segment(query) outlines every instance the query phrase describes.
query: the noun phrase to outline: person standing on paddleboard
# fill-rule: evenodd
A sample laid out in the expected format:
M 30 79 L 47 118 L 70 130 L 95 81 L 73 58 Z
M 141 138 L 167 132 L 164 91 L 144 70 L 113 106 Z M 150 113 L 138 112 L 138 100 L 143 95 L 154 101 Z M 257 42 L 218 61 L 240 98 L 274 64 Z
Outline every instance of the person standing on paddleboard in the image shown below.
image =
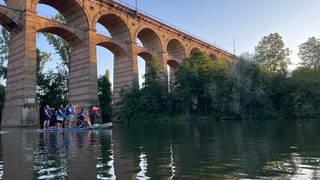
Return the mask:
M 63 126 L 65 115 L 65 110 L 62 104 L 61 103 L 59 110 L 58 108 L 57 118 L 58 124 L 58 128 L 62 128 Z
M 46 105 L 44 109 L 44 121 L 43 128 L 46 129 L 49 127 L 51 117 L 52 113 L 52 112 L 49 105 Z

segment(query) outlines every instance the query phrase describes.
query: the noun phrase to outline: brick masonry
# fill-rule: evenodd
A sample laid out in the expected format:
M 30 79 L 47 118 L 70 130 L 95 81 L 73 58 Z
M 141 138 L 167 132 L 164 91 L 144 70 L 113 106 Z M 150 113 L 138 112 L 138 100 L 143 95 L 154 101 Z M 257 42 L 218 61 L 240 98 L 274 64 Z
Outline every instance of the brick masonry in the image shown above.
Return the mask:
M 177 68 L 183 59 L 194 52 L 201 51 L 205 52 L 214 60 L 223 57 L 231 59 L 233 55 L 227 52 L 182 32 L 143 14 L 137 12 L 113 1 L 105 0 L 96 1 L 88 0 L 8 0 L 6 6 L 0 6 L 0 24 L 10 32 L 9 57 L 7 82 L 5 104 L 2 116 L 2 126 L 39 126 L 39 108 L 36 102 L 36 32 L 49 32 L 57 35 L 68 41 L 72 48 L 71 56 L 70 89 L 70 102 L 86 107 L 98 104 L 96 49 L 97 45 L 107 48 L 115 54 L 114 69 L 114 90 L 113 101 L 117 102 L 121 88 L 128 86 L 138 78 L 137 55 L 141 56 L 146 59 L 152 55 L 158 56 L 163 68 L 163 79 L 167 73 L 167 63 L 170 67 L 171 73 Z M 39 3 L 45 4 L 54 7 L 65 17 L 66 23 L 59 23 L 37 15 L 36 8 Z M 110 32 L 111 38 L 96 33 L 96 26 L 98 22 Z M 136 44 L 137 37 L 142 42 L 143 48 Z

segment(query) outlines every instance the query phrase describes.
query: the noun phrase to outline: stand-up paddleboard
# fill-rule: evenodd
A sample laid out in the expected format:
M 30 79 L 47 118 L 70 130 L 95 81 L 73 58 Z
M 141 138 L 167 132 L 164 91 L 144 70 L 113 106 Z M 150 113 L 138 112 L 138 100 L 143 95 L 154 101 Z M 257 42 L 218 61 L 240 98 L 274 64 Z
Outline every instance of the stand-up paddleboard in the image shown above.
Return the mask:
M 99 125 L 94 125 L 91 127 L 74 128 L 61 128 L 63 129 L 56 128 L 40 129 L 38 129 L 38 132 L 48 132 L 65 131 L 78 131 L 91 130 L 102 129 L 111 128 L 112 126 L 112 122 L 108 122 L 110 123 L 107 123 Z

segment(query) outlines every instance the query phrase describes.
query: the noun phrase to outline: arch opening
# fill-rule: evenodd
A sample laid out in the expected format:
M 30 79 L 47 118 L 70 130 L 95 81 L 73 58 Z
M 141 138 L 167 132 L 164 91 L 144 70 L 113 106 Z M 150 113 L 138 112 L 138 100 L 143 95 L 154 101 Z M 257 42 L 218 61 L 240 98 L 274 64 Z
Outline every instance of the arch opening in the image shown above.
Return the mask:
M 162 52 L 161 42 L 160 39 L 156 33 L 152 30 L 148 28 L 144 28 L 146 29 L 142 29 L 138 34 L 136 39 L 137 41 L 137 45 L 139 45 L 147 49 L 151 52 L 158 53 Z
M 125 44 L 131 44 L 131 37 L 129 29 L 126 24 L 119 16 L 112 14 L 107 14 L 102 16 L 98 19 L 97 23 L 99 23 L 107 29 L 112 39 L 121 42 Z
M 38 0 L 38 3 L 36 0 L 37 13 L 38 15 L 43 17 L 52 19 L 57 21 L 61 23 L 66 23 L 71 26 L 85 30 L 88 28 L 88 22 L 87 18 L 83 9 L 77 1 L 73 0 L 59 0 L 59 2 L 55 1 L 47 0 Z M 57 17 L 60 13 L 63 18 L 57 18 Z
M 112 38 L 110 33 L 106 27 L 99 23 L 97 23 L 96 28 L 97 33 L 107 37 Z
M 145 47 L 144 46 L 140 39 L 138 38 L 137 37 L 136 42 L 137 46 L 141 47 Z
M 98 94 L 99 104 L 101 108 L 101 117 L 103 122 L 107 122 L 111 118 L 112 100 L 112 96 L 114 85 L 114 67 L 116 55 L 107 46 L 96 45 L 96 62 L 97 66 Z
M 190 56 L 194 54 L 199 53 L 201 52 L 199 48 L 192 48 L 190 51 Z
M 37 15 L 41 16 L 42 17 L 46 18 L 62 23 L 66 23 L 65 17 L 56 9 L 54 7 L 44 4 L 38 4 L 37 7 Z
M 36 79 L 37 83 L 36 87 L 37 99 L 38 103 L 40 106 L 40 115 L 42 114 L 44 108 L 47 104 L 54 108 L 58 108 L 60 104 L 66 105 L 69 100 L 69 91 L 70 69 L 71 60 L 72 54 L 77 49 L 73 45 L 68 43 L 67 40 L 51 29 L 44 29 L 37 32 L 36 41 Z M 43 119 L 40 119 L 40 123 L 43 124 Z
M 115 73 L 115 67 L 116 61 L 121 63 L 122 60 L 125 55 L 125 51 L 118 45 L 114 43 L 110 42 L 103 42 L 96 45 L 96 49 L 97 49 L 96 53 L 97 61 L 97 77 L 102 76 L 108 74 L 109 74 L 109 78 L 111 85 L 111 89 L 113 93 L 114 90 L 114 85 L 116 76 Z
M 101 78 L 103 76 L 107 76 L 111 84 L 111 91 L 113 91 L 114 73 L 114 65 L 115 57 L 114 50 L 111 50 L 110 47 L 103 45 L 97 45 L 96 48 L 97 66 L 97 74 L 98 78 Z
M 211 53 L 209 56 L 210 59 L 214 61 L 217 61 L 217 63 L 219 59 L 218 58 L 215 54 Z
M 185 51 L 185 49 L 181 43 L 181 42 L 175 39 L 171 39 L 173 40 L 170 40 L 167 46 L 167 53 L 168 55 L 173 57 L 173 58 L 178 60 L 180 61 L 186 58 Z
M 167 63 L 167 74 L 169 89 L 169 91 L 171 86 L 174 82 L 175 78 L 175 73 L 177 69 L 178 69 L 180 65 L 178 61 L 174 60 L 168 60 Z
M 149 63 L 152 57 L 153 57 L 152 54 L 151 54 L 147 52 L 143 52 L 139 53 L 137 57 L 138 71 L 139 87 L 142 88 L 145 82 L 145 76 L 148 71 L 149 65 Z
M 2 85 L 6 85 L 6 69 L 8 64 L 9 54 L 9 48 L 10 32 L 8 31 L 0 24 L 0 68 L 0 84 Z
M 71 32 L 66 29 L 59 27 L 44 27 L 46 28 L 39 29 L 38 28 L 37 33 L 51 34 L 59 41 L 63 41 L 57 37 L 60 37 L 67 42 L 72 46 L 78 46 L 82 44 L 82 42 L 78 37 L 78 36 Z

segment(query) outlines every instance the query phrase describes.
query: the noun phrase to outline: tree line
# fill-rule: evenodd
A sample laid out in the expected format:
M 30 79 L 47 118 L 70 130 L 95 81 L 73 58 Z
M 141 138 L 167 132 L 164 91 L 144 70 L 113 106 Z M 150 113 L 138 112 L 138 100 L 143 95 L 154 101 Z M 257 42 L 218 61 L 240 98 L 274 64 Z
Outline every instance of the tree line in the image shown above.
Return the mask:
M 291 72 L 288 71 L 288 67 L 291 63 L 289 58 L 290 50 L 286 48 L 281 36 L 277 33 L 272 33 L 261 40 L 255 48 L 255 54 L 245 54 L 232 60 L 228 59 L 219 59 L 219 61 L 214 61 L 208 57 L 207 53 L 195 53 L 181 62 L 179 67 L 174 74 L 174 81 L 169 85 L 159 77 L 160 69 L 159 60 L 155 58 L 147 62 L 149 69 L 145 76 L 145 82 L 141 88 L 136 81 L 130 88 L 124 89 L 121 93 L 121 98 L 117 115 L 121 120 L 137 121 L 142 120 L 169 119 L 199 119 L 203 118 L 230 119 L 258 119 L 277 118 L 281 117 L 286 118 L 314 118 L 320 116 L 320 95 L 320 73 L 319 69 L 320 65 L 320 40 L 313 37 L 299 46 L 299 55 L 302 62 L 296 69 Z
M 290 50 L 286 48 L 281 36 L 277 33 L 273 33 L 262 38 L 256 47 L 254 54 L 244 54 L 234 59 L 221 58 L 217 61 L 213 61 L 204 53 L 195 53 L 181 62 L 179 68 L 175 70 L 174 77 L 169 83 L 160 76 L 161 67 L 158 59 L 154 57 L 146 62 L 148 66 L 143 86 L 139 87 L 138 81 L 134 82 L 131 87 L 122 89 L 120 101 L 116 105 L 116 110 L 113 114 L 117 120 L 128 121 L 163 119 L 192 119 L 207 118 L 230 119 L 253 119 L 283 117 L 290 118 L 319 117 L 320 79 L 320 40 L 314 37 L 310 38 L 299 46 L 299 55 L 301 62 L 297 68 L 290 73 L 287 66 L 291 63 L 289 58 Z M 46 62 L 52 61 L 52 54 L 37 49 L 37 92 L 38 102 L 41 108 L 48 104 L 55 106 L 68 103 L 70 56 L 70 47 L 67 42 L 57 36 L 47 33 L 43 34 L 59 55 L 63 65 L 56 68 L 56 71 L 43 71 Z M 99 99 L 103 117 L 105 121 L 111 118 L 112 95 L 111 84 L 107 74 L 98 78 Z M 6 72 L 6 66 L 8 59 L 8 45 L 10 34 L 2 27 L 0 38 L 0 75 L 3 83 L 0 87 L 0 109 L 4 103 Z M 64 20 L 58 14 L 57 20 Z

